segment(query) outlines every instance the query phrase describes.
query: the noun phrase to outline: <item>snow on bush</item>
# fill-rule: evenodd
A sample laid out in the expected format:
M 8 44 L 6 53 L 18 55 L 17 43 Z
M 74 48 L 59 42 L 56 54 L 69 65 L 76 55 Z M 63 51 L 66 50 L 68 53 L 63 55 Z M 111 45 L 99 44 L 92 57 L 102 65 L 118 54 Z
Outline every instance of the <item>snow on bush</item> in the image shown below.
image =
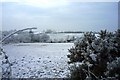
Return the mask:
M 0 77 L 5 78 L 10 78 L 11 76 L 11 72 L 12 72 L 11 68 L 11 64 L 8 59 L 8 57 L 5 52 L 4 52 L 2 48 L 0 48 L 0 61 L 1 63 L 0 68 L 2 68 L 2 75 L 1 73 L 2 76 Z
M 106 30 L 104 31 L 101 30 L 101 32 L 99 32 L 99 36 L 97 38 L 94 33 L 90 32 L 85 33 L 83 38 L 79 40 L 79 41 L 75 43 L 75 46 L 70 49 L 69 50 L 70 54 L 66 56 L 68 57 L 70 61 L 67 63 L 72 64 L 74 64 L 70 68 L 70 73 L 69 77 L 74 79 L 75 77 L 76 79 L 77 80 L 84 80 L 103 79 L 120 79 L 120 30 L 117 31 L 113 33 L 114 32 L 107 32 Z M 79 63 L 77 62 L 82 63 L 82 64 L 78 66 L 76 63 Z
M 35 34 L 31 31 L 27 32 L 29 31 L 23 31 L 25 32 L 15 34 L 11 36 L 4 41 L 5 44 L 12 43 L 27 43 L 40 42 L 48 42 L 50 39 L 49 35 L 48 35 L 45 33 L 39 34 Z M 13 32 L 16 32 L 14 31 L 3 31 L 2 34 L 2 38 L 6 37 L 7 35 Z

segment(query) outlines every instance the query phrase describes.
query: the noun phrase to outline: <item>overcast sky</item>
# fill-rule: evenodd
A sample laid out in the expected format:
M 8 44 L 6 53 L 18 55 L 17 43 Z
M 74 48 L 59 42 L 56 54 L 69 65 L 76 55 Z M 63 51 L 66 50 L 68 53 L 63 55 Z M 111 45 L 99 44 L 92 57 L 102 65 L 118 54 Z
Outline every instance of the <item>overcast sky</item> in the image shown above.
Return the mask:
M 2 6 L 2 16 L 1 15 L 0 17 L 2 17 L 2 27 L 3 30 L 20 29 L 30 27 L 37 27 L 39 31 L 44 31 L 42 30 L 50 29 L 58 31 L 98 31 L 102 29 L 106 29 L 110 31 L 113 31 L 117 29 L 118 27 L 118 3 L 116 2 L 83 2 L 63 0 L 23 0 L 17 0 L 18 2 L 2 2 L 0 4 L 0 10 Z M 39 1 L 40 2 L 35 2 L 35 1 Z M 24 2 L 20 2 L 18 1 L 22 1 Z

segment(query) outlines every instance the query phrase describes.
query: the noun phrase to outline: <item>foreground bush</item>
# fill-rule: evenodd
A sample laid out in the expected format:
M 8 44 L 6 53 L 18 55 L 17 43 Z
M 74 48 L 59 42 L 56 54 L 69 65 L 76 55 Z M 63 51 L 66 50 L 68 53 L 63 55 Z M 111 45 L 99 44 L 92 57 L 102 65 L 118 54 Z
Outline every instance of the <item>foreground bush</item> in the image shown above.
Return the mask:
M 80 39 L 80 40 L 75 43 L 75 46 L 70 49 L 69 50 L 70 54 L 66 56 L 71 60 L 68 62 L 70 65 L 70 73 L 69 77 L 76 80 L 95 80 L 102 79 L 113 80 L 120 79 L 120 30 L 117 31 L 113 33 L 114 32 L 107 32 L 106 30 L 104 31 L 99 32 L 99 36 L 95 36 L 95 34 L 91 32 L 88 32 L 84 34 L 84 37 Z

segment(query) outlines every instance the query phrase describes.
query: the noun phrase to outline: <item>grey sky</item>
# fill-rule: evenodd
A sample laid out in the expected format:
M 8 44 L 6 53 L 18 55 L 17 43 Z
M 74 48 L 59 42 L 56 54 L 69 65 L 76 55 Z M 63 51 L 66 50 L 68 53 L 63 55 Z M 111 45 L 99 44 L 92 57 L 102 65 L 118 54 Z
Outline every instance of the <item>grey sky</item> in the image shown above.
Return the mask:
M 37 27 L 39 31 L 44 31 L 42 30 L 50 29 L 58 31 L 69 31 L 67 30 L 74 31 L 98 31 L 102 29 L 106 29 L 110 31 L 113 31 L 117 29 L 118 27 L 118 3 L 116 2 L 68 2 L 63 2 L 51 4 L 47 3 L 47 5 L 40 5 L 36 4 L 36 6 L 34 5 L 30 5 L 25 3 L 13 2 L 3 2 L 5 3 L 1 3 L 0 5 L 2 5 L 2 28 L 3 30 L 20 29 L 28 27 Z M 43 2 L 43 4 L 45 3 L 47 2 Z

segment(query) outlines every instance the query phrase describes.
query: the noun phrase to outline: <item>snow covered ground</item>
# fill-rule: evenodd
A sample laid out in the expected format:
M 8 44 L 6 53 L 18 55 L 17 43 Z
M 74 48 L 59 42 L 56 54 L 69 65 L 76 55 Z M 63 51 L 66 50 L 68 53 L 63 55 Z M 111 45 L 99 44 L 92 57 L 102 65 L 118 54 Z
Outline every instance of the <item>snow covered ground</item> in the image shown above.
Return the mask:
M 67 55 L 68 53 L 68 49 L 72 47 L 75 44 L 71 43 L 20 43 L 18 44 L 11 44 L 3 46 L 5 52 L 8 54 L 9 58 L 13 65 L 12 66 L 12 74 L 13 78 L 26 78 L 30 77 L 47 78 L 62 78 L 66 77 L 69 72 L 68 67 L 67 61 L 68 61 Z
M 58 40 L 65 40 L 73 37 L 74 35 L 75 39 L 77 37 L 82 37 L 83 35 L 83 33 L 59 33 L 55 34 L 46 34 L 50 36 L 50 39 L 55 40 L 55 39 Z

